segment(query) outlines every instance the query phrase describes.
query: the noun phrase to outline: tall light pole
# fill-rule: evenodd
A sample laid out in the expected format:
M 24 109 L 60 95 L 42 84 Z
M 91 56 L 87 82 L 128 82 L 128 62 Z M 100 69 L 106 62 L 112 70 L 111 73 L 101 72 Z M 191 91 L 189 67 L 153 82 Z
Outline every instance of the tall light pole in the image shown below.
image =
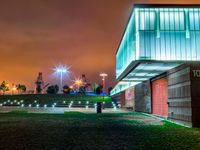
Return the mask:
M 67 74 L 68 72 L 69 74 L 69 68 L 68 68 L 64 66 L 60 66 L 58 67 L 57 67 L 54 69 L 56 73 L 60 75 L 60 93 L 62 93 L 63 81 L 63 75 Z
M 101 72 L 100 77 L 102 77 L 102 87 L 103 85 L 102 94 L 102 107 L 104 110 L 104 99 L 105 85 L 105 79 L 108 75 L 106 73 L 102 73 Z

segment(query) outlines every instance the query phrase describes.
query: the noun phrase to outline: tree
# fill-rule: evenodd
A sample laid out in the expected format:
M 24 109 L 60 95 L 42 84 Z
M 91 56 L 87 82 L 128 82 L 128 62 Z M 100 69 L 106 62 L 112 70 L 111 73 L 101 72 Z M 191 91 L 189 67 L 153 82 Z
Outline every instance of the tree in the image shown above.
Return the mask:
M 58 85 L 52 85 L 48 87 L 46 92 L 49 94 L 57 94 L 59 90 L 59 89 Z
M 63 93 L 68 94 L 70 94 L 71 89 L 70 88 L 68 85 L 64 85 L 66 86 L 63 86 Z
M 109 87 L 108 90 L 108 94 L 110 97 L 110 92 L 112 91 L 113 87 Z
M 21 85 L 21 88 L 22 92 L 26 92 L 26 88 L 27 89 L 25 85 Z
M 27 89 L 25 85 L 18 84 L 16 87 L 18 91 L 18 93 L 21 93 L 26 92 L 26 88 Z
M 57 85 L 54 86 L 55 90 L 56 95 L 57 94 L 59 90 L 59 86 Z
M 3 81 L 0 86 L 0 90 L 3 92 L 3 96 L 7 90 L 8 92 L 9 90 L 9 84 L 4 81 Z
M 86 93 L 86 88 L 83 86 L 82 85 L 79 89 L 79 93 L 85 95 Z
M 99 85 L 95 83 L 93 83 L 90 85 L 94 93 L 96 93 L 96 89 L 97 89 Z
M 103 86 L 101 85 L 99 85 L 96 90 L 96 94 L 100 95 L 102 92 L 102 90 Z
M 37 94 L 41 94 L 42 90 L 41 85 L 38 85 L 36 88 L 36 92 Z

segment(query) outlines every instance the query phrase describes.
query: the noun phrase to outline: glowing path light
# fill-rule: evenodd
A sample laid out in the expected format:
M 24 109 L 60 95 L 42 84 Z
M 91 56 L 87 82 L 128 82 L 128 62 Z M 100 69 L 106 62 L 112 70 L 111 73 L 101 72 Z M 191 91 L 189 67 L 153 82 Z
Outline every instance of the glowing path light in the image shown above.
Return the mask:
M 69 74 L 70 70 L 69 72 L 69 67 L 60 65 L 60 66 L 54 68 L 55 73 L 59 74 L 60 76 L 60 92 L 62 92 L 63 82 L 63 75 L 68 74 Z

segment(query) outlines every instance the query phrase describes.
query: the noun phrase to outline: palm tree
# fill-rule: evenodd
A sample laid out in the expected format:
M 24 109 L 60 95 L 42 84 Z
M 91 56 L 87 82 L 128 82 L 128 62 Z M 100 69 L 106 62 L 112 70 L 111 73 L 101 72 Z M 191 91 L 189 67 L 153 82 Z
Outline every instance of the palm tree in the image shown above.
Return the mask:
M 24 85 L 18 84 L 16 87 L 18 91 L 18 95 L 20 92 L 20 94 L 24 92 L 26 92 L 26 86 Z
M 99 85 L 95 83 L 92 83 L 91 86 L 92 89 L 95 94 L 97 88 L 98 88 Z
M 0 90 L 3 92 L 3 96 L 7 90 L 8 92 L 9 90 L 9 84 L 4 81 L 3 81 L 0 86 Z

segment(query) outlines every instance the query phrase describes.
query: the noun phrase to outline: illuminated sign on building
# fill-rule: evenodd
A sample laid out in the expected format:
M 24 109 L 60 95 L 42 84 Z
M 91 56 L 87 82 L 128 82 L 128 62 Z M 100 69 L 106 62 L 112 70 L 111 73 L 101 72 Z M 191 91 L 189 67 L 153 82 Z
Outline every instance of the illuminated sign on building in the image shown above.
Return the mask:
M 196 77 L 200 77 L 200 70 L 193 70 L 193 76 Z

